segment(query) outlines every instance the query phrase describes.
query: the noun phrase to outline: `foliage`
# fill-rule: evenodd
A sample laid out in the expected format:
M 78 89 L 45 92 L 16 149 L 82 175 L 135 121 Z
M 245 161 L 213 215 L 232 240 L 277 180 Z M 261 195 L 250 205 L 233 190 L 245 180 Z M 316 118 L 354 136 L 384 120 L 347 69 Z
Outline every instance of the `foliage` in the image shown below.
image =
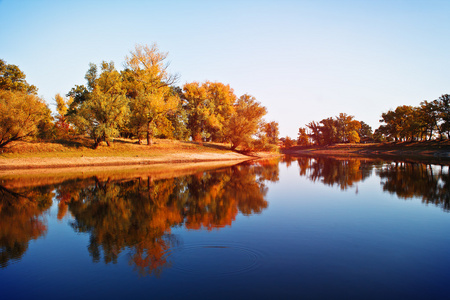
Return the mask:
M 20 70 L 18 66 L 10 64 L 6 64 L 4 60 L 0 59 L 0 90 L 18 91 L 23 92 L 28 94 L 32 94 L 37 95 L 37 88 L 33 85 L 28 84 L 25 79 L 26 75 Z
M 301 146 L 305 146 L 309 145 L 309 136 L 307 135 L 306 128 L 300 127 L 299 130 L 298 134 L 297 145 Z
M 444 139 L 445 138 L 450 139 L 450 96 L 446 94 L 431 102 L 426 100 L 420 103 L 420 106 L 399 106 L 394 110 L 390 110 L 382 114 L 380 122 L 384 123 L 376 131 L 377 136 L 386 140 L 405 141 L 430 140 L 434 138 Z
M 124 125 L 128 114 L 128 99 L 126 98 L 125 91 L 122 87 L 122 80 L 119 72 L 115 70 L 113 62 L 103 62 L 101 65 L 101 74 L 97 75 L 97 68 L 93 63 L 86 75 L 89 85 L 89 93 L 84 101 L 78 105 L 74 114 L 70 116 L 70 121 L 79 129 L 83 132 L 87 132 L 95 140 L 94 148 L 96 148 L 102 140 L 106 141 L 108 145 L 111 138 L 117 136 L 119 132 L 119 127 Z
M 38 132 L 38 127 L 39 123 L 49 116 L 49 109 L 42 99 L 32 94 L 28 94 L 24 92 L 18 91 L 0 90 L 0 148 L 5 146 L 11 142 L 25 139 L 25 138 L 35 136 Z
M 353 118 L 355 117 L 343 113 L 341 113 L 334 118 L 323 119 L 318 123 L 314 121 L 310 122 L 306 126 L 311 132 L 308 136 L 318 145 L 327 145 L 335 143 L 346 143 L 344 142 L 356 143 L 360 142 L 360 136 L 359 131 L 361 128 L 361 123 Z M 306 143 L 306 139 L 303 135 L 302 139 L 302 143 Z M 300 127 L 299 131 L 299 135 L 304 133 L 303 132 Z
M 123 72 L 126 80 L 127 94 L 130 99 L 131 120 L 129 124 L 140 139 L 144 132 L 147 136 L 147 144 L 151 145 L 153 136 L 158 133 L 168 135 L 167 133 L 173 131 L 169 115 L 174 113 L 179 107 L 179 98 L 177 93 L 169 86 L 176 81 L 177 76 L 170 75 L 167 71 L 168 65 L 163 62 L 167 57 L 167 53 L 160 52 L 155 43 L 151 47 L 139 45 L 136 46 L 134 51 L 130 51 L 130 56 L 126 58 L 126 65 L 127 69 Z
M 262 124 L 263 130 L 270 144 L 276 144 L 278 143 L 279 131 L 279 126 L 278 122 L 274 121 L 270 121 L 272 122 Z
M 224 136 L 230 141 L 232 150 L 236 149 L 237 147 L 241 145 L 248 149 L 251 144 L 253 135 L 255 135 L 259 128 L 263 117 L 267 112 L 266 108 L 263 106 L 252 96 L 245 94 L 239 98 L 234 106 L 235 112 L 229 119 L 224 129 Z
M 192 139 L 196 141 L 209 140 L 222 143 L 225 139 L 224 130 L 224 126 L 234 112 L 234 105 L 236 97 L 232 88 L 228 85 L 218 82 L 211 82 L 207 81 L 201 84 L 197 82 L 187 83 L 183 86 L 183 94 L 184 106 L 188 115 L 188 129 L 190 130 Z
M 292 139 L 288 136 L 287 135 L 284 141 L 284 148 L 288 149 L 294 146 L 295 144 L 294 140 Z
M 68 117 L 67 116 L 69 108 L 73 101 L 73 98 L 69 97 L 70 98 L 66 99 L 59 94 L 55 94 L 55 98 L 57 113 L 55 126 L 56 130 L 56 135 L 59 137 L 66 137 L 69 133 L 70 129 L 70 125 L 68 121 Z

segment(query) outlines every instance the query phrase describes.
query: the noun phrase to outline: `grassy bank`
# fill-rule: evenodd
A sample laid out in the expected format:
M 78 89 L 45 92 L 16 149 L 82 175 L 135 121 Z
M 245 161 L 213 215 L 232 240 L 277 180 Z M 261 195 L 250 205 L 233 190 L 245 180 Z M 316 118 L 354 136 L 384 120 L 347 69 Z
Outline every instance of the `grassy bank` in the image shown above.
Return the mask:
M 0 157 L 0 173 L 20 172 L 20 170 L 37 169 L 80 168 L 130 166 L 175 163 L 212 162 L 217 161 L 244 160 L 279 155 L 275 153 L 242 153 L 231 151 L 229 145 L 216 143 L 201 143 L 160 139 L 155 139 L 154 144 L 150 146 L 144 145 L 139 145 L 137 140 L 121 139 L 116 139 L 109 147 L 103 143 L 96 149 L 92 149 L 92 140 L 82 137 L 52 142 L 19 142 L 11 143 L 7 148 L 3 148 Z M 38 172 L 50 172 L 47 170 L 41 170 Z

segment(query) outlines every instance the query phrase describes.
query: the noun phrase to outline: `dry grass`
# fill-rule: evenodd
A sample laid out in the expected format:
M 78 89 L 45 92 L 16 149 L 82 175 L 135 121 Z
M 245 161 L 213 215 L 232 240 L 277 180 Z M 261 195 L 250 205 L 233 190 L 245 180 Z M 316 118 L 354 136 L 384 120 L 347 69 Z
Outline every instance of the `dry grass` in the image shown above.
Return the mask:
M 186 142 L 173 140 L 155 139 L 153 146 L 139 145 L 137 140 L 123 139 L 116 139 L 109 148 L 104 142 L 96 150 L 92 149 L 92 140 L 84 137 L 77 137 L 72 139 L 53 142 L 15 142 L 4 148 L 0 156 L 0 176 L 15 174 L 23 175 L 29 172 L 47 174 L 59 172 L 55 169 L 69 169 L 85 172 L 94 168 L 100 169 L 113 168 L 125 169 L 134 166 L 139 166 L 162 164 L 172 164 L 246 160 L 277 155 L 273 153 L 255 153 L 248 155 L 229 150 L 229 145 L 217 143 L 206 143 Z
M 67 158 L 84 156 L 85 157 L 133 157 L 137 156 L 144 157 L 151 157 L 178 152 L 215 152 L 217 153 L 230 151 L 228 145 L 213 143 L 204 143 L 201 145 L 197 143 L 162 139 L 155 139 L 154 144 L 150 146 L 145 145 L 139 145 L 137 140 L 125 139 L 115 139 L 109 148 L 103 141 L 97 149 L 92 149 L 92 140 L 85 137 L 77 137 L 69 140 L 62 140 L 51 142 L 26 142 L 22 141 L 9 143 L 2 151 L 1 157 L 6 158 L 17 158 L 38 157 L 42 158 L 55 157 Z

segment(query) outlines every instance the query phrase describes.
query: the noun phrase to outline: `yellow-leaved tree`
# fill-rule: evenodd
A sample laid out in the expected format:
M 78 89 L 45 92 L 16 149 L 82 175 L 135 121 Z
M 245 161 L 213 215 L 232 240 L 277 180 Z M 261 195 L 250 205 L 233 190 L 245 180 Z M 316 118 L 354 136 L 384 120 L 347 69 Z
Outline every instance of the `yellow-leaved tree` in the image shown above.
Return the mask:
M 188 114 L 188 127 L 191 133 L 192 139 L 196 141 L 209 140 L 217 142 L 221 142 L 225 141 L 224 128 L 228 121 L 235 111 L 234 105 L 236 98 L 234 91 L 230 86 L 219 82 L 213 82 L 207 81 L 201 84 L 197 82 L 187 83 L 183 86 L 183 97 L 185 102 L 184 106 Z
M 130 125 L 140 141 L 142 137 L 146 133 L 147 144 L 152 146 L 152 139 L 155 134 L 163 132 L 171 129 L 171 123 L 168 118 L 169 114 L 174 113 L 178 107 L 180 99 L 171 86 L 176 80 L 178 76 L 169 74 L 167 70 L 168 65 L 165 61 L 167 57 L 168 53 L 160 52 L 157 45 L 155 43 L 151 46 L 136 45 L 135 50 L 130 52 L 130 56 L 126 57 L 126 69 L 123 73 L 126 82 L 127 90 L 127 94 L 130 99 Z
M 250 146 L 254 136 L 262 124 L 262 118 L 267 112 L 266 108 L 263 106 L 252 96 L 244 94 L 237 101 L 234 106 L 235 107 L 235 111 L 231 117 L 229 118 L 227 123 L 224 127 L 224 132 L 225 136 L 231 144 L 232 151 L 242 144 L 246 148 Z
M 106 141 L 107 145 L 110 146 L 110 140 L 119 134 L 119 128 L 126 123 L 129 111 L 128 106 L 128 101 L 122 83 L 122 76 L 115 68 L 113 63 L 102 62 L 101 67 L 102 73 L 97 76 L 97 68 L 95 64 L 91 64 L 90 68 L 85 77 L 88 81 L 89 87 L 89 91 L 86 95 L 86 99 L 77 108 L 75 113 L 69 116 L 71 121 L 81 132 L 87 132 L 94 140 L 94 148 L 97 148 L 101 141 Z
M 20 91 L 0 90 L 0 149 L 13 141 L 18 141 L 26 138 L 35 136 L 38 132 L 38 124 L 47 117 L 49 109 L 43 100 L 33 94 L 29 94 Z

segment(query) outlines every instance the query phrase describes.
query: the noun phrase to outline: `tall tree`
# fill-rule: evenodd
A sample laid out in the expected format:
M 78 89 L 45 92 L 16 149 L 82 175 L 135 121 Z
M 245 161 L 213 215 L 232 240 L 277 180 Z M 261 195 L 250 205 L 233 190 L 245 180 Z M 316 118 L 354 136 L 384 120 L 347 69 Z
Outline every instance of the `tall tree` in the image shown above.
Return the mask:
M 218 82 L 211 82 L 207 81 L 201 84 L 197 82 L 188 83 L 183 86 L 183 97 L 188 115 L 188 128 L 190 129 L 192 139 L 197 141 L 204 140 L 210 140 L 220 142 L 224 141 L 224 136 L 223 132 L 224 126 L 234 112 L 234 105 L 236 97 L 232 88 L 228 85 Z
M 340 113 L 336 118 L 336 123 L 338 138 L 339 141 L 342 142 L 359 143 L 360 139 L 358 131 L 361 127 L 360 121 L 355 121 L 354 116 L 348 115 L 345 113 Z
M 306 131 L 306 128 L 300 127 L 299 130 L 298 134 L 297 145 L 304 146 L 309 145 L 309 139 L 308 135 Z
M 130 98 L 131 124 L 140 139 L 142 133 L 146 133 L 148 146 L 152 144 L 152 138 L 158 130 L 162 130 L 171 124 L 168 118 L 170 114 L 175 112 L 179 106 L 179 98 L 177 93 L 174 93 L 170 85 L 177 81 L 177 76 L 169 74 L 167 70 L 169 65 L 165 63 L 168 53 L 160 52 L 156 43 L 151 46 L 147 46 L 137 45 L 134 51 L 130 51 L 130 56 L 126 57 L 126 71 L 128 83 L 128 89 L 127 93 Z
M 274 121 L 270 121 L 272 122 L 264 123 L 263 126 L 263 130 L 265 133 L 267 137 L 270 144 L 277 144 L 278 142 L 279 130 L 279 126 L 278 122 Z
M 442 132 L 446 132 L 448 140 L 449 138 L 450 140 L 450 95 L 448 94 L 443 94 L 437 101 L 438 108 L 440 120 L 441 120 L 441 126 Z
M 125 124 L 128 113 L 128 101 L 125 94 L 125 90 L 122 87 L 122 78 L 119 72 L 115 68 L 113 63 L 102 62 L 101 67 L 101 74 L 97 75 L 97 67 L 92 63 L 86 76 L 90 92 L 87 96 L 87 99 L 82 102 L 77 109 L 75 114 L 69 118 L 81 131 L 89 133 L 94 140 L 94 148 L 97 148 L 101 141 L 105 140 L 109 147 L 111 138 L 117 136 L 119 132 L 119 127 Z
M 237 101 L 235 105 L 235 112 L 229 119 L 224 129 L 225 136 L 231 143 L 231 149 L 234 150 L 241 145 L 247 146 L 251 143 L 253 134 L 256 134 L 261 123 L 263 117 L 267 112 L 266 108 L 263 106 L 252 96 L 244 94 Z

